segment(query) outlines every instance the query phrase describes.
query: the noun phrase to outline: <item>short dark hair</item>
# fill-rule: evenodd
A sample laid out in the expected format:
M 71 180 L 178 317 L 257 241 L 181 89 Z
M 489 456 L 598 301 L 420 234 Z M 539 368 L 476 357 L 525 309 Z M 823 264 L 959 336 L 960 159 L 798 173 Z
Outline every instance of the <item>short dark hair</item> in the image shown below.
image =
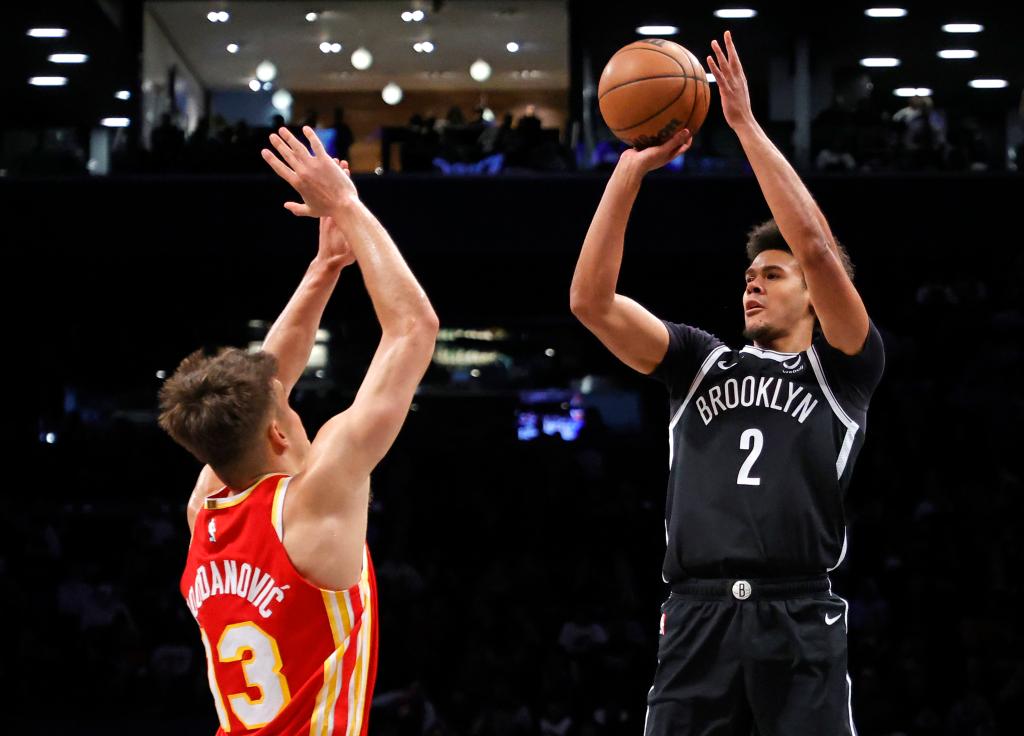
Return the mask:
M 211 357 L 199 349 L 184 359 L 159 391 L 159 425 L 178 443 L 187 449 L 199 460 L 212 466 L 214 470 L 229 468 L 242 460 L 260 433 L 273 405 L 272 380 L 277 373 L 277 361 L 274 355 L 262 351 L 252 353 L 236 348 L 224 348 Z
M 781 233 L 775 220 L 771 218 L 757 225 L 749 231 L 747 236 L 746 253 L 750 263 L 762 252 L 768 250 L 781 250 L 792 254 L 792 250 L 786 242 Z M 843 267 L 851 281 L 854 279 L 855 268 L 845 247 L 836 239 L 835 244 Z

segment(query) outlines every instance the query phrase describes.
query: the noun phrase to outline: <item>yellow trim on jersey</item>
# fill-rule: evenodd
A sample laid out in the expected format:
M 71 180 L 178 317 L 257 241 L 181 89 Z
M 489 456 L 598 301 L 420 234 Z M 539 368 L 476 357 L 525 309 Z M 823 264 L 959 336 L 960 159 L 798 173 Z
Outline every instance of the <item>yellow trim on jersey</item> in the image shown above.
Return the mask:
M 344 594 L 321 590 L 336 650 L 324 663 L 324 683 L 317 696 L 310 727 L 310 736 L 330 736 L 333 731 L 334 712 L 340 692 L 344 656 L 347 649 L 347 638 L 350 630 L 345 623 L 346 603 L 343 599 Z
M 283 506 L 285 494 L 290 477 L 286 476 L 280 479 L 274 492 L 271 516 L 272 525 L 279 538 L 283 543 Z
M 356 647 L 356 657 L 346 693 L 341 693 L 345 653 L 352 644 L 349 637 L 355 625 L 355 620 L 350 591 L 332 591 L 320 589 L 336 649 L 324 664 L 324 682 L 317 696 L 310 726 L 310 736 L 334 736 L 334 716 L 339 698 L 343 696 L 347 699 L 348 715 L 345 732 L 346 736 L 358 736 L 362 728 L 369 663 L 372 658 L 372 619 L 373 615 L 367 550 L 364 544 L 362 569 L 358 586 L 359 598 L 362 604 L 359 632 L 354 643 Z
M 204 629 L 200 626 L 201 637 L 207 660 L 207 671 L 210 687 L 215 703 L 215 707 L 220 725 L 223 731 L 227 733 L 231 731 L 231 724 L 223 701 L 223 697 L 216 679 L 213 661 L 213 656 L 209 640 Z
M 350 701 L 350 729 L 352 736 L 358 736 L 361 732 L 367 692 L 366 681 L 368 677 L 369 663 L 372 657 L 372 631 L 373 617 L 371 591 L 369 580 L 369 569 L 366 558 L 366 551 L 364 546 L 363 574 L 361 577 L 359 587 L 362 604 L 362 623 L 359 635 L 358 654 L 353 675 L 355 695 Z
M 260 483 L 269 477 L 280 473 L 267 473 L 258 478 L 250 487 L 238 494 L 227 498 L 205 498 L 204 509 L 219 509 L 228 508 L 239 504 L 245 500 Z M 223 488 L 216 493 L 223 491 Z

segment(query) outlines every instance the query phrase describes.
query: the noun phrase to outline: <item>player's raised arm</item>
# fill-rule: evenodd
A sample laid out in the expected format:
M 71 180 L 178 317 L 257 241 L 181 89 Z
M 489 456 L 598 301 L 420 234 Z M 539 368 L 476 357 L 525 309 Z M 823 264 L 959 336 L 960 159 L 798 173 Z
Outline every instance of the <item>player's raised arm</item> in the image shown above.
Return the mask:
M 825 217 L 796 172 L 758 124 L 751 111 L 747 81 L 730 32 L 725 31 L 725 51 L 716 41 L 712 41 L 713 55 L 706 58 L 716 79 L 726 120 L 737 134 L 780 231 L 800 265 L 807 283 L 811 301 L 825 337 L 829 344 L 847 354 L 856 354 L 862 349 L 868 332 L 868 316 L 860 296 L 846 272 Z
M 660 146 L 637 151 L 631 148 L 623 153 L 610 178 L 586 236 L 576 268 L 570 291 L 570 307 L 572 312 L 620 360 L 641 373 L 650 374 L 665 356 L 669 343 L 669 335 L 661 320 L 632 299 L 617 293 L 616 288 L 622 259 L 625 233 L 630 213 L 644 175 L 664 165 L 691 146 L 689 131 L 683 130 Z
M 354 262 L 354 255 L 341 230 L 330 216 L 320 217 L 318 251 L 293 295 L 269 331 L 263 343 L 263 350 L 276 356 L 278 363 L 278 375 L 287 396 L 307 365 L 324 309 L 337 283 L 341 270 Z
M 286 128 L 271 139 L 281 158 L 264 149 L 263 155 L 270 165 L 303 196 L 304 203 L 286 203 L 286 207 L 296 215 L 331 216 L 354 253 L 383 332 L 381 340 L 362 384 L 350 408 L 327 422 L 317 435 L 311 448 L 305 472 L 296 481 L 302 486 L 303 505 L 320 514 L 354 511 L 366 514 L 366 492 L 351 493 L 353 488 L 368 488 L 364 481 L 393 443 L 405 419 L 416 388 L 432 357 L 439 322 L 426 296 L 385 229 L 361 201 L 348 171 L 342 171 L 327 155 L 315 133 L 308 126 L 303 130 L 313 146 L 313 156 Z

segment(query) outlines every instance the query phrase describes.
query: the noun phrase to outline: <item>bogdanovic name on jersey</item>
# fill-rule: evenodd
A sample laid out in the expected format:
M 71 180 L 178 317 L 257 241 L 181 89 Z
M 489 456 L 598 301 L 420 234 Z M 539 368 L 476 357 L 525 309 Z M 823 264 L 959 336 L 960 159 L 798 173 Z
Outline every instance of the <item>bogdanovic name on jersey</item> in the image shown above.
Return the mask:
M 722 383 L 712 386 L 696 399 L 697 409 L 706 427 L 717 415 L 740 406 L 746 407 L 757 406 L 789 413 L 802 424 L 818 404 L 818 400 L 802 387 L 790 381 L 785 381 L 788 390 L 783 391 L 783 379 L 775 377 L 764 377 L 746 376 L 741 379 L 731 378 Z
M 215 560 L 199 565 L 194 582 L 188 589 L 187 604 L 194 617 L 198 617 L 198 612 L 206 600 L 214 596 L 223 595 L 233 595 L 248 600 L 258 611 L 263 618 L 269 618 L 274 612 L 273 606 L 283 601 L 290 585 L 278 586 L 273 578 L 258 567 L 228 559 Z

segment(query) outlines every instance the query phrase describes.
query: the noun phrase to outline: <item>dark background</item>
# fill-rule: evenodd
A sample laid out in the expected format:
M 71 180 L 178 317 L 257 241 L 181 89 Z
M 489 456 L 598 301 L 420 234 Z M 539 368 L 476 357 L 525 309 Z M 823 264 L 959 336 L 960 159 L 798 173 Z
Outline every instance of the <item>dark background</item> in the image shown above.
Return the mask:
M 398 443 L 375 474 L 369 538 L 379 569 L 382 619 L 379 694 L 393 694 L 373 711 L 375 732 L 535 733 L 569 715 L 574 733 L 637 733 L 654 664 L 665 481 L 663 388 L 619 365 L 570 316 L 567 306 L 572 267 L 604 180 L 598 177 L 478 180 L 359 179 L 361 195 L 391 231 L 434 302 L 443 326 L 507 327 L 522 374 L 486 369 L 478 382 L 461 380 L 434 365 Z M 196 345 L 246 344 L 249 318 L 274 319 L 314 251 L 315 226 L 279 208 L 288 192 L 269 177 L 193 181 L 125 179 L 4 183 L 11 275 L 29 282 L 8 312 L 27 327 L 35 409 L 21 436 L 33 478 L 4 517 L 5 631 L 17 631 L 1 672 L 15 712 L 36 720 L 50 697 L 44 684 L 71 658 L 87 674 L 64 694 L 76 716 L 69 732 L 127 731 L 140 721 L 175 732 L 203 730 L 213 724 L 200 645 L 176 587 L 187 543 L 183 510 L 198 466 L 154 426 L 155 370 L 169 370 Z M 807 181 L 859 268 L 858 285 L 886 341 L 888 368 L 875 397 L 849 499 L 850 553 L 833 586 L 850 601 L 850 654 L 855 714 L 862 733 L 1011 733 L 1024 676 L 1018 627 L 1021 499 L 1019 467 L 1021 268 L 1014 203 L 1021 201 L 1021 178 L 991 175 L 967 178 L 819 177 Z M 692 321 L 735 343 L 740 337 L 744 230 L 767 215 L 753 179 L 651 176 L 631 221 L 621 289 L 667 318 Z M 518 387 L 566 386 L 589 373 L 639 396 L 644 420 L 638 432 L 615 433 L 595 417 L 576 441 L 517 442 L 513 415 Z M 377 327 L 355 270 L 345 272 L 323 322 L 335 335 L 329 379 L 301 383 L 295 401 L 310 430 L 349 402 L 375 344 Z M 595 622 L 605 634 L 577 648 L 569 640 Z M 45 710 L 45 720 L 70 718 L 64 710 Z M 55 445 L 37 438 L 52 430 Z
M 664 388 L 618 363 L 568 312 L 568 290 L 578 252 L 608 173 L 568 168 L 562 173 L 448 178 L 428 173 L 356 177 L 361 196 L 387 227 L 430 296 L 444 328 L 503 329 L 507 335 L 495 344 L 455 339 L 453 347 L 500 350 L 508 359 L 470 373 L 432 364 L 397 443 L 373 475 L 369 535 L 380 587 L 380 668 L 371 720 L 372 736 L 637 736 L 655 664 L 666 477 Z M 162 379 L 194 348 L 249 344 L 281 310 L 315 251 L 316 222 L 293 218 L 280 205 L 294 194 L 267 173 L 189 175 L 150 168 L 134 127 L 124 138 L 111 177 L 88 177 L 81 160 L 30 159 L 0 170 L 9 402 L 6 512 L 0 521 L 0 625 L 6 638 L 0 671 L 6 722 L 29 734 L 212 733 L 216 726 L 200 641 L 177 587 L 188 541 L 183 509 L 199 466 L 156 428 L 156 397 Z M 1024 326 L 1020 221 L 1024 179 L 1005 156 L 1007 120 L 1020 101 L 1014 15 L 985 2 L 942 15 L 935 4 L 913 3 L 910 14 L 930 28 L 946 20 L 982 20 L 993 34 L 962 44 L 981 48 L 990 74 L 1010 78 L 1011 88 L 980 98 L 964 93 L 965 80 L 908 58 L 906 69 L 936 88 L 936 102 L 949 112 L 951 148 L 932 158 L 905 155 L 899 133 L 877 116 L 891 146 L 875 173 L 800 171 L 858 269 L 856 283 L 885 341 L 887 370 L 871 404 L 866 436 L 846 504 L 851 549 L 832 586 L 848 600 L 853 716 L 862 735 L 982 736 L 1017 733 L 1024 690 L 1024 643 L 1018 622 L 1022 606 L 1021 357 Z M 619 289 L 666 319 L 690 322 L 739 345 L 745 233 L 770 214 L 728 130 L 714 92 L 703 149 L 681 172 L 648 176 L 631 219 Z M 93 3 L 19 5 L 12 22 L 0 130 L 89 130 L 114 85 L 138 92 L 139 4 L 123 2 L 118 27 Z M 787 126 L 768 125 L 765 60 L 810 33 L 813 65 L 828 63 L 843 80 L 858 57 L 936 40 L 864 22 L 861 7 L 838 2 L 827 19 L 765 11 L 746 53 L 755 111 L 788 153 Z M 304 377 L 292 395 L 310 433 L 352 400 L 380 333 L 356 267 L 344 272 L 322 323 L 332 334 L 326 373 Z M 582 115 L 583 73 L 630 39 L 633 24 L 679 20 L 676 4 L 641 2 L 617 9 L 619 24 L 573 1 L 570 15 L 571 117 Z M 21 26 L 61 21 L 90 28 L 94 89 L 69 85 L 63 105 L 24 85 L 24 76 L 42 72 Z M 558 388 L 581 394 L 588 422 L 576 441 L 515 439 L 520 391 Z M 951 131 L 967 120 L 985 145 L 957 143 Z M 875 111 L 896 109 L 881 70 Z M 706 19 L 694 34 L 720 33 L 726 23 Z M 734 175 L 708 174 L 691 162 L 709 161 Z

